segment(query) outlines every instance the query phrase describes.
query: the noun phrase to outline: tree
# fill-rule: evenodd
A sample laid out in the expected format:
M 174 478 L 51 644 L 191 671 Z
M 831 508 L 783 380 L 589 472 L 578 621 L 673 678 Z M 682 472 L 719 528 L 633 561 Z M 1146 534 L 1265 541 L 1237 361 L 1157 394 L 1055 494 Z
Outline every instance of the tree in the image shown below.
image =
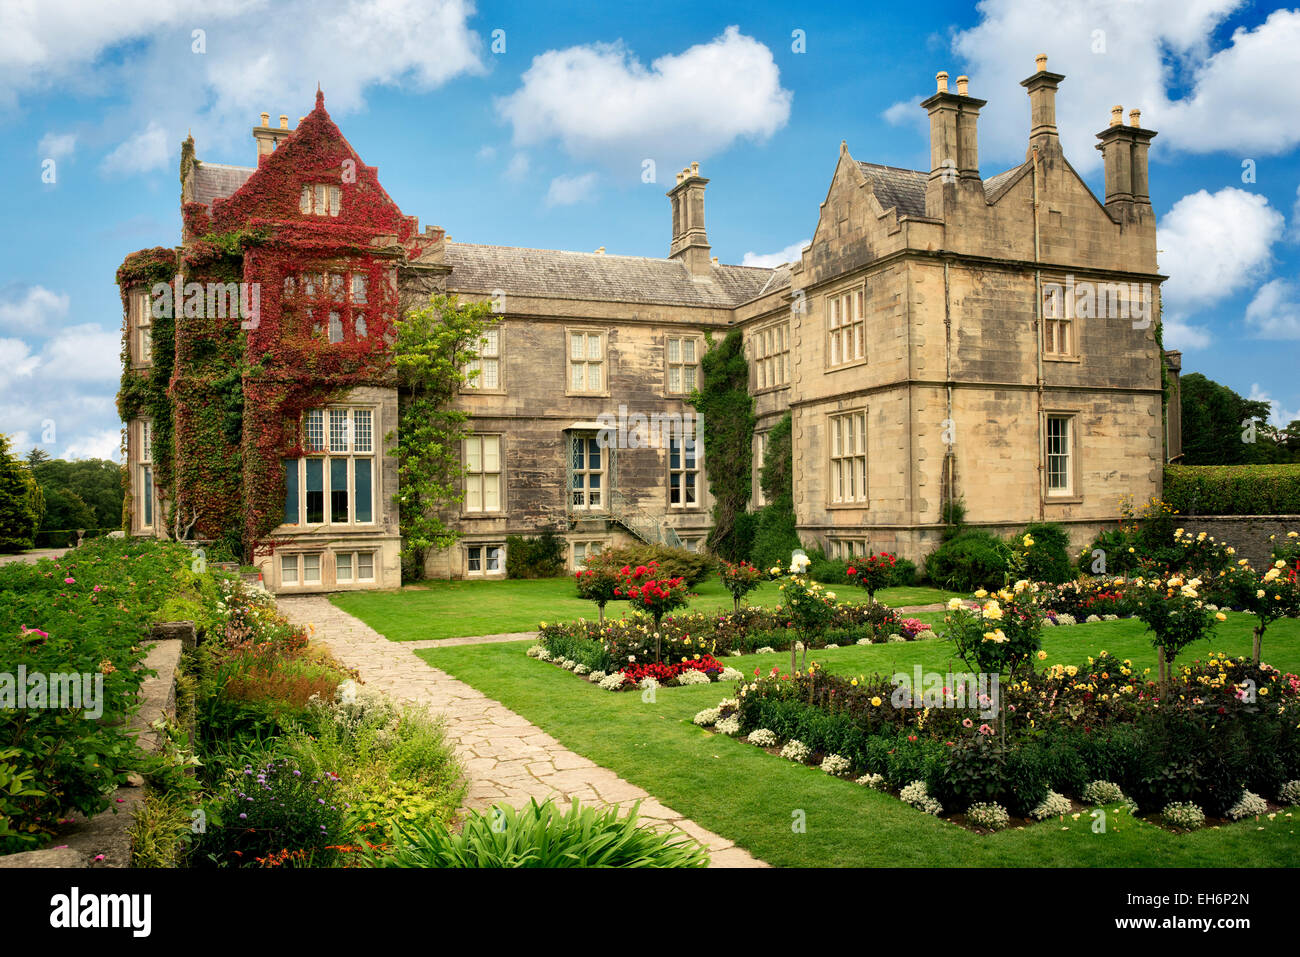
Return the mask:
M 1246 399 L 1231 389 L 1199 373 L 1190 373 L 1180 379 L 1183 464 L 1200 465 L 1256 464 L 1294 461 L 1296 457 L 1291 440 L 1292 430 L 1278 430 L 1266 424 L 1272 409 L 1266 401 Z
M 460 391 L 476 374 L 467 368 L 477 358 L 483 333 L 499 318 L 491 313 L 490 301 L 461 304 L 456 298 L 433 294 L 425 307 L 410 311 L 395 324 L 393 359 L 399 385 L 399 426 L 397 440 L 399 490 L 395 496 L 403 544 L 401 553 L 410 577 L 422 578 L 428 551 L 450 548 L 462 534 L 444 521 L 445 510 L 463 499 L 461 443 L 471 432 L 468 413 L 453 406 Z
M 71 461 L 47 458 L 33 468 L 34 475 L 51 504 L 42 528 L 50 530 L 57 529 L 93 528 L 102 529 L 120 527 L 123 504 L 122 466 L 109 460 L 91 459 Z M 84 515 L 73 525 L 68 518 L 55 519 L 53 500 L 67 498 L 63 493 L 70 493 L 92 512 L 88 520 Z
M 759 482 L 769 503 L 758 513 L 758 525 L 753 546 L 753 563 L 761 569 L 777 566 L 783 569 L 788 565 L 792 551 L 801 547 L 796 528 L 797 523 L 793 505 L 793 455 L 791 414 L 787 413 L 769 433 Z
M 713 498 L 713 526 L 707 541 L 709 549 L 729 562 L 748 558 L 737 530 L 737 516 L 744 514 L 752 494 L 751 460 L 755 419 L 753 398 L 749 391 L 749 364 L 745 357 L 742 330 L 732 329 L 718 346 L 706 332 L 707 350 L 701 360 L 701 386 L 691 395 L 690 402 L 703 416 L 703 438 L 709 488 Z
M 44 515 L 44 498 L 40 488 L 27 465 L 10 452 L 10 438 L 0 432 L 0 553 L 15 553 L 31 548 Z
M 38 446 L 34 446 L 29 452 L 26 458 L 28 466 L 33 469 L 37 466 L 51 458 L 47 452 Z

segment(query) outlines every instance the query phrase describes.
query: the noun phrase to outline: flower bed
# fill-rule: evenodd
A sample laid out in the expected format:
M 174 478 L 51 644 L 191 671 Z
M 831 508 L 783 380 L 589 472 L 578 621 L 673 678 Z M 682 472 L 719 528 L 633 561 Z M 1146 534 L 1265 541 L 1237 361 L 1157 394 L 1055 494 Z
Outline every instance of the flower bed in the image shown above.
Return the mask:
M 972 696 L 971 688 L 925 685 L 923 701 L 899 696 L 899 686 L 886 676 L 834 676 L 813 665 L 806 672 L 756 671 L 731 700 L 697 715 L 696 724 L 715 724 L 735 718 L 733 732 L 770 751 L 876 787 L 911 793 L 932 813 L 958 814 L 977 805 L 996 805 L 1021 818 L 1051 816 L 1073 797 L 1084 805 L 1128 803 L 1136 810 L 1155 816 L 1174 803 L 1192 803 L 1206 815 L 1227 820 L 1252 814 L 1292 803 L 1300 796 L 1300 756 L 1300 677 L 1219 653 L 1175 669 L 1165 694 L 1148 671 L 1103 652 L 1081 666 L 1059 664 L 1026 673 L 1000 688 L 1001 702 Z M 992 821 L 998 816 L 986 808 L 975 817 Z

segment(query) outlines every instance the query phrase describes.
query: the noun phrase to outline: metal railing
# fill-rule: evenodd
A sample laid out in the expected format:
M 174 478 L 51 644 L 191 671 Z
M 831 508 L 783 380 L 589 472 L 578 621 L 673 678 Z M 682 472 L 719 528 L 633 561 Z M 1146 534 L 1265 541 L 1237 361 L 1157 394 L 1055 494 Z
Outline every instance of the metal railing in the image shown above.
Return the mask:
M 611 519 L 621 525 L 640 540 L 650 544 L 660 544 L 677 548 L 683 547 L 680 537 L 668 523 L 665 516 L 651 514 L 635 504 L 619 491 L 610 489 L 609 495 Z

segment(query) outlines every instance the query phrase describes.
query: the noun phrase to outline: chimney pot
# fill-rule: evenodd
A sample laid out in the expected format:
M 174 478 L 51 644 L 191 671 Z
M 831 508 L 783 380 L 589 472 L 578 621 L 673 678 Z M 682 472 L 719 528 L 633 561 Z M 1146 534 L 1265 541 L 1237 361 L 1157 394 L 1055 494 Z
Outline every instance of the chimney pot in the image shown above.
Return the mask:
M 937 92 L 942 93 L 948 92 L 948 80 L 949 74 L 945 71 L 940 71 L 936 74 Z
M 1139 109 L 1134 109 L 1129 112 L 1130 126 L 1135 127 L 1140 127 L 1140 121 L 1141 113 Z
M 279 117 L 279 124 L 281 129 L 288 129 L 288 116 L 282 113 Z
M 606 247 L 602 246 L 595 250 L 595 253 L 599 255 L 605 255 Z
M 269 125 L 270 114 L 267 112 L 262 112 L 260 115 L 262 127 L 268 127 Z
M 1046 54 L 1040 54 L 1035 57 L 1036 67 L 1038 72 L 1045 72 L 1048 58 Z
M 690 169 L 691 175 L 695 176 L 699 176 L 699 165 L 700 165 L 698 161 L 693 161 L 690 165 Z
M 969 78 L 964 75 L 958 77 L 956 81 L 957 85 L 957 91 L 958 95 L 964 96 L 968 95 L 968 86 Z
M 1111 110 L 1111 117 L 1109 126 L 1123 125 L 1123 109 L 1122 105 L 1114 105 Z

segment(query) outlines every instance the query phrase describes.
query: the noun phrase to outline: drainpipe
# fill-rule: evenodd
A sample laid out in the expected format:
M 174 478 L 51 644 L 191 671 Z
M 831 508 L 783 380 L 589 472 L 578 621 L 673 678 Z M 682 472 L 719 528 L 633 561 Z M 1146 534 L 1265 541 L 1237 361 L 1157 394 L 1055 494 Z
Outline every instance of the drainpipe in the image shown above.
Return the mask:
M 946 499 L 950 508 L 955 500 L 954 459 L 955 432 L 953 418 L 951 355 L 951 322 L 949 260 L 944 259 L 945 357 L 946 411 L 946 418 L 953 441 L 946 443 L 945 458 Z
M 1033 145 L 1033 217 L 1035 276 L 1035 317 L 1036 351 L 1037 436 L 1038 454 L 1037 468 L 1039 483 L 1037 495 L 1039 500 L 1038 513 L 1040 522 L 1045 519 L 1044 484 L 1044 462 L 1045 458 L 1043 406 L 1044 392 L 1043 361 L 1044 336 L 1042 302 L 1042 284 L 1041 269 L 1038 265 L 1040 260 L 1039 179 L 1039 146 Z

